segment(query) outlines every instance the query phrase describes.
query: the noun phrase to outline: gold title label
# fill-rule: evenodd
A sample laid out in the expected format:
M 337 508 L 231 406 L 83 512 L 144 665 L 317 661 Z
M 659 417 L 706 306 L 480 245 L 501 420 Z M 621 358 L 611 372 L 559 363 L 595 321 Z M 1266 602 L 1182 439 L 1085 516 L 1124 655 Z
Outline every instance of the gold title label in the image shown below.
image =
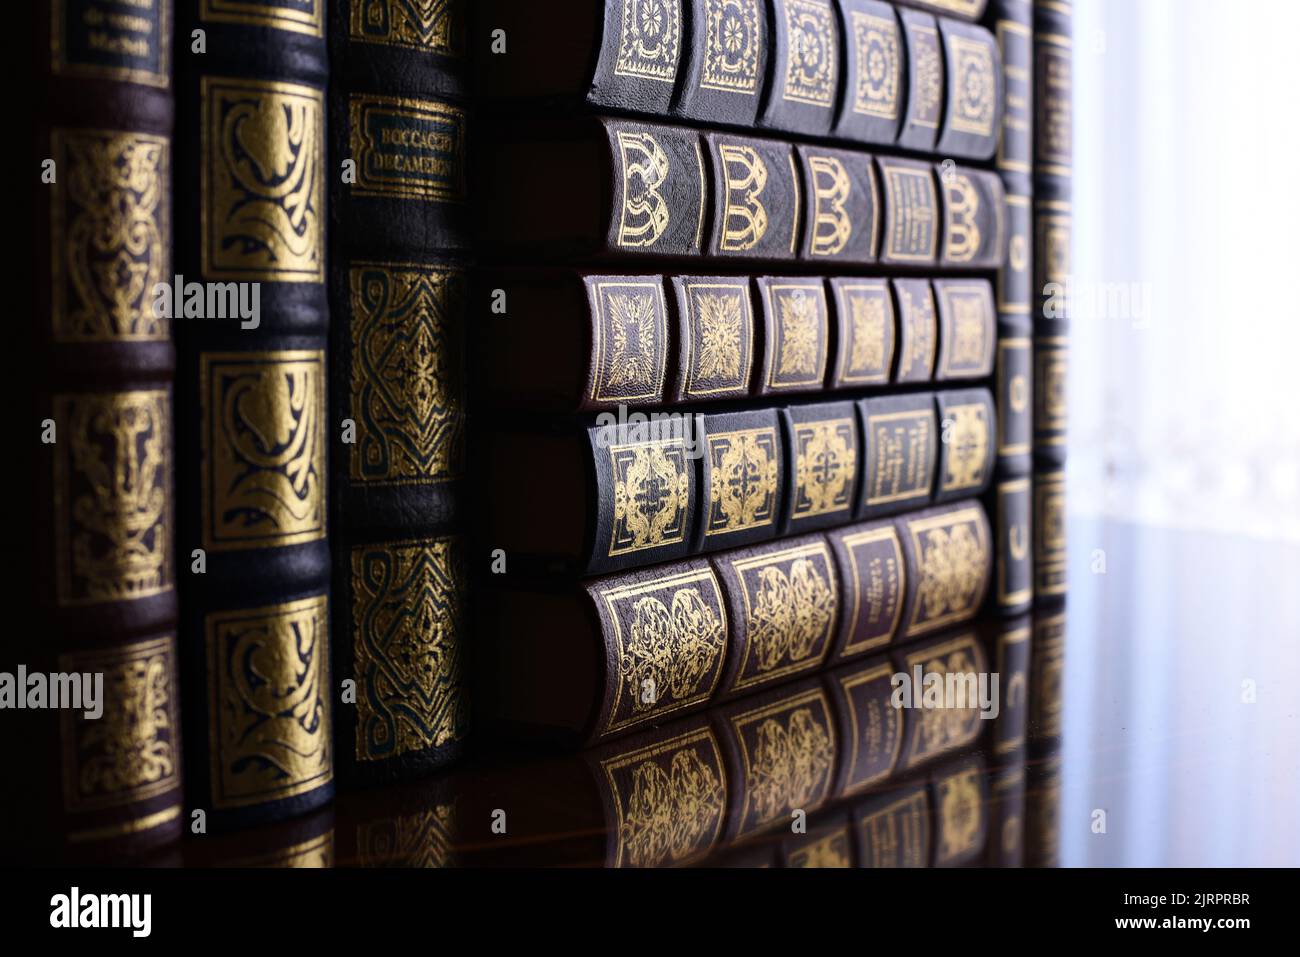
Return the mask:
M 98 77 L 162 88 L 170 87 L 172 27 L 170 20 L 171 0 L 51 0 L 51 69 L 54 74 Z
M 978 696 L 968 694 L 964 702 L 946 700 L 943 707 L 919 709 L 917 720 L 911 723 L 907 767 L 914 767 L 939 755 L 971 743 L 978 736 L 981 724 Z M 935 675 L 945 682 L 948 675 L 961 676 L 963 683 L 970 687 L 984 669 L 985 659 L 973 635 L 965 634 L 938 646 L 914 652 L 905 657 L 907 673 L 919 666 L 924 676 Z
M 979 785 L 978 769 L 970 768 L 941 778 L 937 785 L 939 825 L 939 839 L 935 860 L 940 863 L 952 862 L 977 851 L 984 824 L 984 806 Z
M 762 198 L 769 176 L 767 164 L 753 147 L 734 143 L 719 143 L 718 156 L 723 177 L 725 208 L 722 230 L 718 245 L 720 252 L 741 252 L 752 248 L 760 242 L 767 233 L 769 218 Z
M 386 484 L 421 484 L 442 482 L 459 477 L 463 468 L 464 396 L 460 332 L 463 318 L 465 278 L 461 270 L 417 264 L 352 263 L 348 270 L 351 317 L 350 411 L 357 428 L 356 441 L 348 452 L 352 482 Z
M 206 619 L 209 707 L 209 740 L 213 807 L 224 809 L 283 799 L 307 792 L 333 781 L 332 729 L 329 684 L 329 617 L 327 596 L 323 595 L 268 607 L 211 613 Z
M 1065 474 L 1060 471 L 1035 475 L 1034 486 L 1034 523 L 1036 592 L 1043 595 L 1058 595 L 1066 593 L 1067 543 L 1065 500 Z
M 945 178 L 946 212 L 944 262 L 957 264 L 970 262 L 982 249 L 983 236 L 979 221 L 981 205 L 980 195 L 970 176 L 955 171 Z
M 765 46 L 764 21 L 759 8 L 760 0 L 704 0 L 705 18 L 705 46 L 700 78 L 700 88 L 755 95 L 758 89 L 760 56 Z
M 794 431 L 796 469 L 793 514 L 794 519 L 811 517 L 850 509 L 857 468 L 858 449 L 855 423 L 850 417 L 795 424 Z
M 439 101 L 355 94 L 349 99 L 349 141 L 351 154 L 357 165 L 357 181 L 353 191 L 358 196 L 394 196 L 405 199 L 439 202 L 463 202 L 466 196 L 465 147 L 465 113 L 460 107 Z
M 878 867 L 924 867 L 928 865 L 930 824 L 929 805 L 924 789 L 862 816 L 857 823 L 858 832 L 865 848 L 863 866 Z
M 942 95 L 944 84 L 942 53 L 937 29 L 913 24 L 911 32 L 912 43 L 909 52 L 911 57 L 913 76 L 913 87 L 910 93 L 908 125 L 932 129 L 938 129 L 942 106 Z
M 625 248 L 652 247 L 665 232 L 671 220 L 671 208 L 661 191 L 667 182 L 671 169 L 670 159 L 659 142 L 650 133 L 618 131 L 616 135 L 623 185 L 617 244 Z
M 1018 605 L 1033 598 L 1033 580 L 1031 554 L 1031 478 L 1026 478 L 1004 481 L 997 485 L 997 533 L 999 541 L 999 555 L 997 564 L 998 600 L 1002 605 Z
M 895 283 L 900 309 L 900 351 L 898 381 L 925 381 L 931 377 L 936 360 L 937 344 L 937 314 L 932 288 L 928 282 L 922 280 L 913 282 L 899 281 Z
M 1030 377 L 1031 365 L 1031 339 L 1027 337 L 1000 338 L 997 343 L 998 353 L 996 376 L 998 401 L 998 454 L 1006 456 L 1027 454 L 1032 450 L 1031 419 L 1029 413 L 1031 389 Z
M 839 869 L 851 867 L 851 836 L 847 824 L 828 835 L 817 837 L 788 855 L 787 866 L 794 868 L 816 868 Z
M 215 279 L 312 283 L 324 282 L 325 157 L 323 92 L 317 88 L 288 82 L 201 77 L 201 255 L 203 275 Z
M 825 659 L 837 620 L 839 585 L 826 542 L 820 539 L 813 544 L 775 551 L 744 559 L 733 559 L 730 564 L 740 583 L 745 612 L 745 644 L 740 667 L 731 689 L 735 691 L 816 668 Z
M 992 137 L 996 110 L 996 82 L 993 49 L 989 42 L 953 35 L 949 37 L 955 61 L 955 75 L 952 79 L 952 87 L 955 97 L 955 110 L 949 121 L 950 128 L 962 132 L 983 137 Z
M 938 198 L 930 168 L 893 165 L 886 161 L 881 163 L 885 181 L 887 220 L 885 232 L 886 246 L 882 258 L 902 262 L 929 262 L 934 260 L 937 251 L 938 233 Z
M 893 357 L 893 336 L 894 310 L 885 281 L 835 285 L 840 320 L 839 329 L 841 340 L 839 348 L 837 381 L 845 385 L 879 384 L 887 382 Z
M 868 415 L 866 429 L 869 440 L 874 446 L 874 468 L 867 480 L 866 502 L 869 507 L 898 502 L 929 500 L 932 481 L 934 438 L 934 413 L 930 408 L 924 409 L 874 413 Z
M 855 231 L 847 207 L 852 191 L 852 181 L 842 161 L 837 157 L 809 153 L 808 160 L 812 190 L 813 207 L 812 234 L 809 252 L 814 256 L 834 256 L 843 251 Z
M 843 649 L 842 656 L 857 655 L 888 644 L 896 631 L 902 612 L 904 581 L 904 563 L 902 549 L 895 527 L 890 525 L 841 536 L 840 543 L 848 555 L 852 581 L 851 600 L 846 619 L 850 639 Z
M 622 0 L 622 12 L 620 22 L 620 42 L 614 72 L 618 76 L 639 78 L 672 84 L 675 80 L 681 41 L 681 12 L 679 0 Z
M 686 378 L 683 393 L 692 398 L 710 396 L 742 396 L 747 394 L 752 361 L 754 316 L 749 286 L 745 281 L 730 282 L 686 282 L 685 287 L 685 311 L 688 330 L 684 343 Z
M 712 731 L 706 728 L 600 761 L 615 812 L 616 834 L 615 867 L 649 867 L 680 864 L 708 852 L 719 838 L 727 805 L 726 776 L 719 745 Z
M 777 509 L 777 495 L 780 470 L 780 447 L 775 427 L 767 427 L 724 432 L 708 435 L 708 450 L 710 467 L 709 516 L 704 535 L 709 536 L 775 525 Z
M 990 407 L 982 402 L 946 406 L 943 411 L 945 435 L 942 477 L 939 489 L 944 492 L 978 489 L 984 484 L 991 440 Z
M 464 29 L 460 0 L 349 0 L 349 40 L 411 49 L 428 53 L 459 56 L 464 52 Z
M 97 720 L 86 719 L 81 711 L 63 709 L 61 713 L 64 809 L 73 814 L 148 800 L 174 790 L 178 798 L 181 784 L 180 734 L 175 637 L 169 636 L 99 651 L 84 651 L 60 655 L 58 668 L 65 673 L 103 673 L 103 715 Z
M 1034 377 L 1035 395 L 1034 428 L 1036 436 L 1047 444 L 1062 444 L 1068 425 L 1068 352 L 1063 337 L 1049 337 L 1036 340 Z
M 154 285 L 171 277 L 171 181 L 170 140 L 145 133 L 55 129 L 52 134 L 52 153 L 62 175 L 51 204 L 52 339 L 57 342 L 167 341 L 170 323 L 153 313 Z
M 843 795 L 854 794 L 887 777 L 895 767 L 902 744 L 903 732 L 902 711 L 891 704 L 893 666 L 887 662 L 839 678 L 839 684 L 852 735 L 845 758 L 848 764 Z
M 597 281 L 589 286 L 588 293 L 595 316 L 594 329 L 595 363 L 589 397 L 598 402 L 629 402 L 661 399 L 667 374 L 668 332 L 667 310 L 662 283 L 658 281 Z
M 853 112 L 889 120 L 898 119 L 900 103 L 901 64 L 897 23 L 892 17 L 881 17 L 857 11 L 851 11 L 851 31 L 857 80 L 853 101 Z
M 362 761 L 381 760 L 462 740 L 468 728 L 469 708 L 464 671 L 464 609 L 466 588 L 458 539 L 438 539 L 354 547 L 351 554 L 352 619 L 354 677 L 357 683 L 356 758 Z
M 945 346 L 939 372 L 940 378 L 971 377 L 983 377 L 992 370 L 996 332 L 996 322 L 991 292 L 987 283 L 959 284 L 944 283 L 939 286 L 939 293 L 943 308 L 942 313 L 947 319 L 944 335 Z
M 828 0 L 786 0 L 783 4 L 787 37 L 787 49 L 783 95 L 784 100 L 827 109 L 832 109 L 837 82 L 838 62 L 837 26 Z
M 200 356 L 201 420 L 204 428 L 202 455 L 203 540 L 205 548 L 222 550 L 291 545 L 323 539 L 326 532 L 326 370 L 323 350 L 258 353 L 207 353 Z
M 827 360 L 829 319 L 824 287 L 820 279 L 787 283 L 769 283 L 766 292 L 774 344 L 769 356 L 768 387 L 773 391 L 819 386 L 824 379 Z
M 613 527 L 608 557 L 684 542 L 690 508 L 690 473 L 693 465 L 687 456 L 684 442 L 680 437 L 663 440 L 611 446 L 609 452 L 613 489 Z
M 1069 37 L 1040 32 L 1036 35 L 1037 67 L 1037 81 L 1035 87 L 1037 99 L 1035 171 L 1068 178 L 1072 173 L 1072 134 L 1073 130 L 1072 101 L 1072 54 Z
M 819 688 L 731 717 L 731 727 L 741 753 L 745 800 L 741 812 L 738 834 L 748 833 L 779 819 L 786 820 L 794 809 L 813 810 L 825 801 L 831 789 L 836 753 L 836 736 L 825 694 Z
M 917 583 L 915 605 L 904 634 L 909 637 L 933 631 L 950 624 L 966 620 L 975 614 L 985 594 L 990 550 L 983 514 L 977 506 L 927 517 L 909 520 L 906 524 L 916 562 Z
M 231 23 L 245 26 L 266 27 L 318 37 L 324 37 L 324 0 L 200 0 L 199 14 L 201 21 Z
M 54 417 L 63 429 L 54 462 L 56 596 L 59 606 L 134 600 L 170 591 L 174 587 L 172 494 L 172 410 L 170 393 L 159 391 L 59 394 L 53 398 Z
M 727 618 L 721 590 L 710 566 L 699 570 L 598 590 L 598 600 L 608 612 L 618 670 L 614 697 L 603 733 L 607 734 L 705 702 L 711 697 L 719 678 L 727 641 Z

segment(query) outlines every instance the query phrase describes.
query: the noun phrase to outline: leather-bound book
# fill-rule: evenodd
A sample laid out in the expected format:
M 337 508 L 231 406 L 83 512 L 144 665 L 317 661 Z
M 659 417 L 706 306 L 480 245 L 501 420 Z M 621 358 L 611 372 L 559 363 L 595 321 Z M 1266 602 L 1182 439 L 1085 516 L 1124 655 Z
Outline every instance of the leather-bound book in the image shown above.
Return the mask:
M 937 22 L 932 15 L 914 9 L 900 8 L 897 12 L 901 25 L 907 68 L 906 81 L 907 101 L 896 143 L 898 147 L 916 151 L 929 152 L 934 150 L 943 116 L 943 96 L 946 84 L 943 48 Z
M 775 537 L 782 518 L 781 508 L 788 480 L 783 431 L 777 410 L 767 409 L 709 414 L 703 416 L 703 453 L 701 457 L 700 514 L 693 550 L 697 552 L 714 551 L 746 545 Z
M 20 627 L 11 628 L 4 660 L 6 709 L 0 727 L 7 766 L 0 802 L 7 824 L 0 848 L 48 864 L 60 858 L 126 861 L 178 838 L 182 822 L 182 754 L 179 718 L 173 409 L 174 355 L 170 306 L 172 259 L 174 13 L 171 0 L 138 1 L 124 17 L 114 4 L 92 0 L 46 0 L 29 6 L 36 62 L 30 88 L 17 92 L 33 98 L 33 121 L 20 132 L 42 177 L 31 191 L 34 235 L 34 272 L 16 277 L 31 290 L 31 314 L 19 309 L 16 354 L 31 378 L 12 408 L 33 413 L 42 439 L 15 469 L 24 485 L 14 501 L 13 557 L 5 573 L 6 598 Z M 70 688 L 81 693 L 69 701 L 54 696 Z
M 989 494 L 992 500 L 989 509 L 996 538 L 996 582 L 993 594 L 998 610 L 1005 614 L 1019 614 L 1030 609 L 1035 594 L 1034 533 L 1034 500 L 1033 479 L 1031 475 L 997 477 Z
M 898 315 L 888 281 L 884 279 L 831 278 L 828 283 L 833 320 L 832 324 L 833 342 L 828 389 L 843 389 L 883 385 L 890 381 L 896 351 L 902 338 L 897 326 Z
M 758 114 L 773 45 L 769 3 L 764 0 L 683 0 L 684 26 L 682 56 L 672 114 L 711 125 L 747 127 L 753 124 Z
M 939 155 L 987 161 L 995 154 L 1004 105 L 1001 56 L 994 36 L 982 27 L 940 16 L 938 22 L 945 56 L 946 98 L 943 127 L 936 146 Z
M 756 279 L 762 349 L 757 364 L 754 394 L 763 395 L 820 390 L 824 385 L 828 364 L 831 335 L 829 306 L 824 281 L 814 277 L 764 277 Z
M 675 370 L 666 397 L 669 403 L 691 403 L 742 398 L 750 393 L 754 364 L 761 346 L 755 324 L 756 313 L 750 280 L 743 276 L 672 276 L 670 282 L 676 320 Z
M 995 173 L 961 166 L 945 169 L 941 167 L 936 170 L 942 202 L 943 241 L 937 264 L 944 269 L 998 269 L 1006 256 L 1006 226 L 1005 193 L 1001 180 Z
M 941 503 L 982 493 L 989 485 L 992 477 L 996 439 L 996 420 L 993 397 L 986 388 L 960 390 L 942 390 L 936 393 L 936 409 L 941 438 L 934 502 Z
M 940 14 L 971 20 L 979 20 L 987 7 L 989 0 L 896 0 L 899 4 Z
M 772 34 L 766 87 L 759 119 L 760 125 L 776 130 L 825 137 L 832 128 L 842 83 L 841 49 L 843 44 L 840 21 L 832 0 L 766 0 L 771 16 Z
M 935 473 L 941 435 L 933 393 L 912 393 L 863 399 L 857 403 L 857 414 L 866 444 L 866 456 L 856 513 L 860 519 L 882 516 L 920 507 L 930 503 L 934 493 Z
M 1063 468 L 1045 466 L 1036 470 L 1033 476 L 1033 500 L 1032 527 L 1034 582 L 1034 597 L 1048 603 L 1061 599 L 1067 593 L 1067 557 L 1066 474 Z
M 893 279 L 891 283 L 896 301 L 898 313 L 898 344 L 894 370 L 893 381 L 902 384 L 930 381 L 934 374 L 938 348 L 938 315 L 932 285 L 927 279 Z
M 827 263 L 829 268 L 871 264 L 875 261 L 881 227 L 879 192 L 875 167 L 870 154 L 800 145 L 797 150 L 807 208 L 800 247 L 801 258 L 810 263 Z
M 184 0 L 177 4 L 177 35 L 186 39 L 177 61 L 177 172 L 191 186 L 175 203 L 176 271 L 212 300 L 219 291 L 241 307 L 175 320 L 178 355 L 176 439 L 179 487 L 177 548 L 181 563 L 181 647 L 188 808 L 204 812 L 208 831 L 303 813 L 329 801 L 334 789 L 333 695 L 330 668 L 328 446 L 338 427 L 328 419 L 326 342 L 329 314 L 326 280 L 327 168 L 326 3 L 273 0 L 257 4 Z
M 933 285 L 939 320 L 938 353 L 934 378 L 939 382 L 973 379 L 987 379 L 994 371 L 997 327 L 992 288 L 986 279 L 934 279 Z
M 336 762 L 341 780 L 384 781 L 421 774 L 458 756 L 469 730 L 463 643 L 468 624 L 464 547 L 459 523 L 464 511 L 466 253 L 468 244 L 466 3 L 411 4 L 372 0 L 348 0 L 330 5 L 330 170 L 355 164 L 355 178 L 330 176 L 330 404 L 333 687 L 354 681 L 353 696 L 335 706 Z
M 842 21 L 845 53 L 842 104 L 834 131 L 836 137 L 889 146 L 895 143 L 907 102 L 908 78 L 906 71 L 907 58 L 903 34 L 893 5 L 882 0 L 837 0 Z
M 838 660 L 973 620 L 983 603 L 990 576 L 991 546 L 987 520 L 978 501 L 965 501 L 896 519 L 896 567 L 874 575 L 869 550 L 843 556 L 844 545 L 821 533 L 588 580 L 576 586 L 503 589 L 484 601 L 484 711 L 495 730 L 510 737 L 549 740 L 570 746 L 596 742 L 739 695 L 761 690 L 817 670 L 835 654 Z M 886 634 L 860 610 L 889 601 L 891 630 Z M 846 530 L 846 536 L 878 531 L 879 525 Z M 840 624 L 846 614 L 853 616 L 846 639 Z
M 839 402 L 791 405 L 781 411 L 784 428 L 789 493 L 788 491 L 781 534 L 790 535 L 846 524 L 854 517 L 855 502 L 864 455 L 853 402 Z

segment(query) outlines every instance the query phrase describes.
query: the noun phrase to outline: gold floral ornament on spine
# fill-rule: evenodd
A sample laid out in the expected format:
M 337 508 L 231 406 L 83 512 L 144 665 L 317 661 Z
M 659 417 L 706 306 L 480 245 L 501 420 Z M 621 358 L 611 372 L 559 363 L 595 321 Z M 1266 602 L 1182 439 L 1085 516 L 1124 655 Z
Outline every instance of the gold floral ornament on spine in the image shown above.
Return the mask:
M 622 0 L 622 12 L 620 26 L 620 44 L 614 72 L 617 76 L 634 77 L 668 83 L 675 81 L 681 38 L 681 17 L 680 0 Z
M 216 809 L 233 808 L 297 796 L 333 781 L 329 683 L 328 597 L 322 595 L 270 607 L 214 613 L 206 619 L 209 702 L 209 733 L 212 803 Z
M 403 47 L 423 52 L 455 56 L 463 55 L 464 35 L 462 16 L 462 0 L 349 0 L 349 40 Z
M 380 760 L 455 742 L 464 737 L 468 722 L 468 703 L 463 673 L 464 605 L 465 586 L 458 540 L 443 538 L 395 544 L 368 545 L 352 549 L 352 612 L 354 672 L 357 683 L 356 757 L 361 761 Z
M 320 88 L 275 81 L 201 77 L 201 203 L 202 225 L 201 258 L 204 277 L 233 280 L 320 283 L 324 281 L 324 96 Z
M 203 435 L 202 485 L 204 547 L 216 550 L 284 546 L 323 539 L 326 533 L 325 414 L 325 373 L 323 350 L 263 353 L 213 353 L 201 355 L 200 365 Z
M 160 391 L 67 394 L 54 396 L 54 415 L 65 437 L 57 446 L 54 470 L 54 501 L 56 536 L 56 593 L 59 606 L 141 599 L 173 589 L 172 519 L 170 501 L 172 471 L 170 394 Z
M 760 0 L 705 0 L 705 45 L 699 85 L 703 88 L 756 95 L 759 81 L 759 58 L 765 42 L 762 19 L 759 8 Z
M 164 137 L 135 132 L 53 130 L 52 152 L 61 176 L 51 204 L 52 336 L 55 342 L 167 341 L 169 322 L 153 314 L 154 286 L 171 275 L 170 173 L 170 142 Z

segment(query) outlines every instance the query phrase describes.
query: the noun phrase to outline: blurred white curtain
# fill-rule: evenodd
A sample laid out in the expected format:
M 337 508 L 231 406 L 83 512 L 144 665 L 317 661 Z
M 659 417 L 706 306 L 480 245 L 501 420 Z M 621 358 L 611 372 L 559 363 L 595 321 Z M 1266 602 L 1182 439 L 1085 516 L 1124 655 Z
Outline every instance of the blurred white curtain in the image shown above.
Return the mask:
M 1130 293 L 1130 307 L 1077 315 L 1072 326 L 1070 508 L 1078 513 L 1300 541 L 1300 191 L 1291 178 L 1300 159 L 1300 49 L 1300 4 L 1279 0 L 1075 0 L 1075 293 Z

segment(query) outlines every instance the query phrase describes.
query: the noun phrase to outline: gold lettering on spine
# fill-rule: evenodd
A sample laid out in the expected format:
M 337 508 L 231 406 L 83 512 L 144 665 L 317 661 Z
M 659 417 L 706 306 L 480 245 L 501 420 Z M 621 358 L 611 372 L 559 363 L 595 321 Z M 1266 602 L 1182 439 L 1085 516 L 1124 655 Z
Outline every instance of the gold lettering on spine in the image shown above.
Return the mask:
M 102 6 L 114 4 L 115 0 L 100 0 L 99 5 L 74 11 L 74 19 L 68 18 L 69 6 L 77 6 L 73 0 L 50 0 L 51 70 L 56 75 L 96 76 L 163 89 L 171 86 L 172 0 L 129 0 L 136 12 L 121 14 L 103 10 Z M 77 30 L 91 55 L 73 49 Z M 105 59 L 94 62 L 96 55 Z M 81 60 L 69 59 L 79 55 Z
M 896 119 L 899 111 L 901 74 L 901 62 L 899 57 L 897 27 L 893 19 L 852 11 L 851 16 L 857 80 L 853 103 L 854 112 L 890 120 Z
M 465 112 L 459 106 L 441 101 L 354 94 L 347 103 L 350 157 L 357 162 L 357 182 L 353 189 L 354 195 L 375 197 L 392 196 L 404 199 L 449 203 L 463 202 L 466 197 L 465 142 Z
M 786 0 L 783 5 L 788 43 L 783 96 L 785 100 L 828 109 L 833 106 L 838 67 L 838 54 L 834 15 L 827 0 Z
M 330 719 L 328 597 L 323 595 L 269 607 L 212 613 L 205 621 L 209 698 L 209 737 L 212 801 L 216 809 L 228 809 L 291 797 L 307 792 L 333 781 L 332 725 Z
M 769 220 L 766 208 L 761 198 L 768 180 L 768 169 L 765 162 L 752 147 L 734 144 L 720 144 L 719 149 L 726 199 L 722 236 L 719 243 L 719 250 L 727 252 L 743 251 L 754 247 L 766 234 Z
M 324 351 L 317 350 L 262 353 L 210 353 L 200 356 L 201 421 L 203 425 L 201 462 L 204 547 L 216 550 L 242 549 L 295 544 L 324 539 L 326 523 L 325 425 L 326 411 Z
M 217 78 L 201 77 L 201 262 L 204 276 L 211 279 L 315 283 L 324 282 L 324 95 L 319 88 L 275 81 Z
M 620 247 L 631 248 L 650 247 L 657 241 L 668 226 L 671 216 L 670 206 L 659 191 L 667 181 L 670 170 L 669 157 L 651 134 L 619 131 L 617 137 L 621 162 L 623 185 L 622 207 L 617 242 Z
M 929 169 L 885 165 L 884 170 L 889 220 L 885 254 L 890 259 L 905 262 L 926 262 L 935 259 L 937 243 L 937 197 L 932 174 Z
M 614 71 L 619 76 L 634 77 L 672 84 L 675 79 L 681 39 L 681 13 L 679 0 L 622 0 L 622 12 L 620 24 L 620 45 Z
M 842 251 L 853 233 L 853 225 L 846 209 L 846 205 L 852 190 L 851 180 L 842 162 L 836 157 L 811 155 L 808 160 L 811 174 L 814 212 L 811 252 L 813 256 L 833 256 Z
M 760 54 L 764 47 L 763 21 L 759 9 L 760 0 L 705 0 L 705 46 L 700 86 L 704 88 L 755 95 L 758 88 Z
M 358 685 L 357 704 L 356 757 L 361 761 L 378 760 L 448 744 L 462 739 L 468 727 L 468 703 L 464 678 L 464 612 L 465 585 L 458 540 L 451 538 L 355 547 L 351 555 L 352 621 L 354 640 L 354 674 Z
M 910 122 L 916 126 L 933 129 L 938 128 L 942 105 L 943 75 L 942 61 L 938 33 L 934 28 L 914 25 L 915 43 L 912 52 L 915 58 L 914 73 L 916 84 L 911 94 L 916 100 L 916 106 L 912 109 Z
M 248 26 L 267 27 L 319 37 L 324 37 L 324 0 L 280 0 L 200 0 L 199 18 L 206 22 L 225 22 Z
M 171 278 L 170 143 L 167 138 L 142 133 L 56 129 L 52 133 L 52 153 L 60 173 L 51 204 L 52 339 L 57 342 L 120 342 L 167 341 L 169 333 L 169 320 L 153 315 L 154 286 Z
M 53 401 L 54 416 L 64 430 L 54 460 L 56 599 L 60 606 L 132 600 L 167 592 L 173 588 L 171 398 L 167 391 L 56 394 Z

